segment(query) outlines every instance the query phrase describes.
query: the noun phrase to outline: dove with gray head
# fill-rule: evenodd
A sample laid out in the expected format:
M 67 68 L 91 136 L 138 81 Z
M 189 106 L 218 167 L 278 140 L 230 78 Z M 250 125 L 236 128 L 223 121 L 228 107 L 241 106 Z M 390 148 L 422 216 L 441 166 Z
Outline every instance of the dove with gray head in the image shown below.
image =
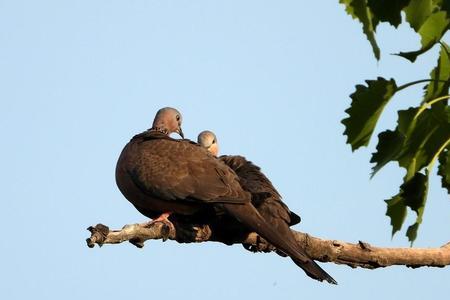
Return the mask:
M 223 155 L 218 158 L 231 168 L 238 175 L 242 188 L 252 194 L 252 203 L 258 211 L 268 223 L 273 225 L 286 235 L 291 236 L 289 227 L 300 222 L 300 217 L 289 209 L 285 203 L 281 201 L 281 196 L 267 177 L 262 172 L 260 168 L 244 157 L 231 155 Z M 217 138 L 213 132 L 207 130 L 200 133 L 198 136 L 197 142 L 213 154 L 218 157 L 219 150 L 219 146 Z M 248 245 L 244 245 L 245 248 L 251 251 L 256 250 Z
M 258 234 L 288 256 L 311 277 L 320 281 L 324 280 L 336 284 L 335 280 L 299 249 L 298 245 L 285 237 L 268 223 L 264 219 L 251 203 L 251 194 L 243 189 L 235 172 L 224 163 L 216 158 L 204 148 L 195 143 L 188 140 L 180 140 L 172 139 L 169 135 L 174 132 L 182 135 L 181 125 L 182 115 L 174 108 L 162 108 L 156 115 L 152 128 L 133 137 L 120 154 L 116 168 L 116 182 L 123 195 L 143 214 L 151 218 L 162 216 L 164 220 L 169 216 L 193 217 L 206 219 L 215 217 L 213 212 L 221 211 L 240 222 L 244 226 Z

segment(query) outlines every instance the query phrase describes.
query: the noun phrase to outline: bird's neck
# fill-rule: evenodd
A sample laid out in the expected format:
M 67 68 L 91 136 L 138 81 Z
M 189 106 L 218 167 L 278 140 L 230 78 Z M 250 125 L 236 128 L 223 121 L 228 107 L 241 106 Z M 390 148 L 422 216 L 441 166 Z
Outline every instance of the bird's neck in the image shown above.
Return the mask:
M 153 127 L 149 129 L 149 132 L 157 132 L 162 133 L 166 135 L 169 135 L 169 133 L 168 129 L 161 127 Z

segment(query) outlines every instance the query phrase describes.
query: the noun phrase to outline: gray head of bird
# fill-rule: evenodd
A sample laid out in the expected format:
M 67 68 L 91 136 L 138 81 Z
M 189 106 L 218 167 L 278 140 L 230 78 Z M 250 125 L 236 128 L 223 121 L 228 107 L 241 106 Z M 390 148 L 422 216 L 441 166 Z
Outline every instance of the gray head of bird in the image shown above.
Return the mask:
M 215 156 L 217 156 L 219 151 L 219 148 L 216 136 L 213 132 L 206 130 L 207 131 L 202 131 L 198 136 L 197 141 L 201 146 L 205 148 Z
M 172 133 L 177 133 L 184 139 L 184 135 L 181 127 L 182 121 L 182 116 L 180 112 L 174 108 L 166 107 L 159 110 L 156 115 L 153 122 L 152 129 L 162 132 L 168 135 Z

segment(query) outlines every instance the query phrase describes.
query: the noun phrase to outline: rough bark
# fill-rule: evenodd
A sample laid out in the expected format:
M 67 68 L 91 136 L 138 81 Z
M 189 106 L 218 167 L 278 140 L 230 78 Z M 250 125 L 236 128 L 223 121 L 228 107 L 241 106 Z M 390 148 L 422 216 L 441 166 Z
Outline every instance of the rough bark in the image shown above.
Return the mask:
M 315 260 L 323 262 L 331 262 L 348 265 L 353 268 L 358 267 L 371 269 L 396 265 L 403 265 L 414 268 L 426 266 L 433 267 L 442 267 L 450 265 L 450 242 L 438 248 L 388 248 L 376 247 L 360 241 L 356 244 L 333 240 L 324 240 L 305 233 L 294 231 L 299 244 L 309 256 Z M 161 239 L 165 240 L 170 239 L 182 243 L 213 241 L 222 242 L 208 225 L 194 226 L 190 224 L 183 224 L 175 223 L 173 228 L 161 222 L 125 225 L 121 230 L 110 230 L 107 226 L 100 224 L 88 228 L 92 235 L 86 241 L 88 246 L 92 248 L 97 244 L 101 246 L 105 244 L 115 244 L 127 241 L 140 248 L 144 247 L 144 242 L 148 240 Z M 246 245 L 249 250 L 267 252 L 276 250 L 255 233 L 251 233 L 241 240 L 231 241 L 231 243 L 240 243 Z M 231 244 L 228 239 L 226 244 Z

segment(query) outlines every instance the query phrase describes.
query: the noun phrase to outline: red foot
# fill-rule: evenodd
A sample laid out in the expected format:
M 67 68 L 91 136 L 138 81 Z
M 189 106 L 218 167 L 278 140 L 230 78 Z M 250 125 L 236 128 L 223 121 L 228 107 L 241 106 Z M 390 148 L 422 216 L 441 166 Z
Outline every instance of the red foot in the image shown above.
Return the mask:
M 173 213 L 171 212 L 166 212 L 162 214 L 157 218 L 152 220 L 151 223 L 158 222 L 166 222 L 164 221 L 171 222 L 168 219 L 168 217 Z
M 173 224 L 168 218 L 172 213 L 173 212 L 166 212 L 162 214 L 157 218 L 150 221 L 146 224 L 146 227 L 148 227 L 157 222 L 161 222 L 168 226 L 169 226 L 170 229 L 173 230 L 175 229 L 175 226 Z

